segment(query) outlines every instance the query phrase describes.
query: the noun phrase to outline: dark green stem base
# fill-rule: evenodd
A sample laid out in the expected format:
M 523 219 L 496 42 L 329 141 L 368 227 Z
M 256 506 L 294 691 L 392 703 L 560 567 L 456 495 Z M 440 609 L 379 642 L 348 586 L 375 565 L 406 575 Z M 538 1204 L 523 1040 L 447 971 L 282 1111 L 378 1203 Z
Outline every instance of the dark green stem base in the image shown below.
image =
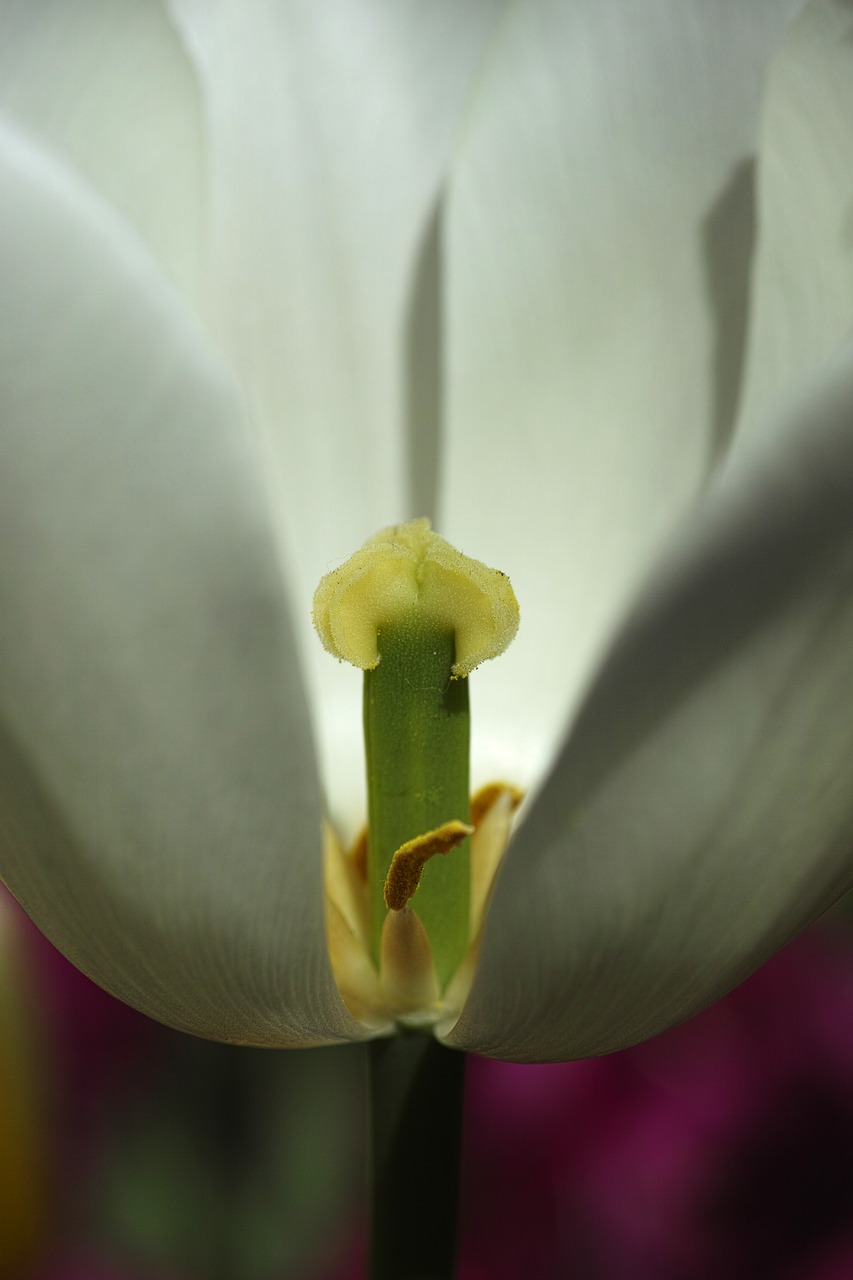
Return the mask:
M 369 1280 L 452 1280 L 455 1270 L 460 1158 L 466 1054 L 443 1047 L 430 1033 L 403 1032 L 391 1038 L 372 1041 L 368 1047 L 370 1103 L 372 1229 Z

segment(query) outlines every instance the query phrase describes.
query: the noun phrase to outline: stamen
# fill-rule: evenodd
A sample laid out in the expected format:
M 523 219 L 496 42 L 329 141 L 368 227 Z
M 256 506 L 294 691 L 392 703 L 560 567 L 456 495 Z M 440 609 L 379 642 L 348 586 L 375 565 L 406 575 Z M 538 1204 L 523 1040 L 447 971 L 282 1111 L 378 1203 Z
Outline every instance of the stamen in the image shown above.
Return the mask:
M 347 854 L 348 861 L 361 881 L 366 884 L 368 879 L 368 829 L 365 824 Z
M 349 923 L 334 900 L 326 899 L 326 933 L 330 959 L 339 992 L 351 1014 L 366 1024 L 377 1028 L 387 1025 L 387 1017 L 382 1010 L 378 975 L 362 943 L 354 934 Z
M 382 932 L 379 986 L 384 1009 L 393 1016 L 430 1011 L 439 999 L 439 988 L 429 938 L 419 917 L 412 909 L 405 907 L 399 911 L 391 911 L 386 917 Z
M 393 911 L 401 911 L 417 890 L 425 863 L 437 854 L 445 855 L 474 832 L 474 827 L 458 820 L 452 820 L 431 831 L 406 842 L 394 853 L 384 884 L 384 898 L 386 906 Z
M 344 852 L 331 825 L 325 822 L 323 826 L 324 848 L 324 886 L 327 900 L 335 905 L 353 935 L 363 946 L 367 944 L 368 932 L 368 921 L 366 884 L 357 871 L 351 860 Z
M 512 784 L 504 782 L 495 782 L 484 785 L 471 796 L 471 823 L 477 829 L 485 817 L 496 802 L 505 796 L 509 798 L 510 813 L 514 813 L 522 802 L 525 796 L 524 792 Z
M 471 800 L 472 818 L 476 825 L 476 832 L 472 844 L 469 937 L 476 941 L 480 931 L 486 904 L 499 866 L 508 845 L 514 813 L 524 798 L 524 793 L 511 784 L 495 783 L 482 787 Z

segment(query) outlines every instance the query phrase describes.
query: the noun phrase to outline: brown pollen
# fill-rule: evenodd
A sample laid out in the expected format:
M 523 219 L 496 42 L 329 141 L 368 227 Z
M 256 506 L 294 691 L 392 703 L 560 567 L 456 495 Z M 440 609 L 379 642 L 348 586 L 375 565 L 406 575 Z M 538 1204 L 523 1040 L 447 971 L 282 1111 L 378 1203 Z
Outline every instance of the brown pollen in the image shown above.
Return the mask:
M 384 884 L 384 901 L 390 910 L 401 912 L 418 888 L 424 866 L 429 859 L 438 854 L 445 855 L 475 831 L 473 826 L 454 819 L 433 830 L 405 843 L 394 853 Z
M 526 795 L 523 791 L 511 784 L 503 782 L 494 782 L 485 785 L 478 789 L 471 798 L 471 821 L 475 828 L 479 827 L 483 819 L 496 802 L 504 795 L 510 796 L 510 812 L 515 812 Z

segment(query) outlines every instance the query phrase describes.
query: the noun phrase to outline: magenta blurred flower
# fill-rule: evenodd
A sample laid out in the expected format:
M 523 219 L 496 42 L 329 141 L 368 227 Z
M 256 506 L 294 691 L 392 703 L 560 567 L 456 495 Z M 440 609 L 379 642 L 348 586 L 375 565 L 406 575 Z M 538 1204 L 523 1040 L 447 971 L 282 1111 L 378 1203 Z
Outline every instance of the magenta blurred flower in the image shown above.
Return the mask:
M 78 1238 L 83 1204 L 93 1185 L 118 1098 L 144 1074 L 150 1074 L 170 1033 L 107 994 L 71 966 L 36 928 L 0 885 L 3 956 L 14 956 L 14 968 L 10 970 L 18 1011 L 16 1035 L 22 1042 L 31 1081 L 1 1079 L 3 1115 L 16 1114 L 24 1101 L 33 1113 L 31 1123 L 13 1134 L 16 1149 L 11 1166 L 39 1170 L 35 1221 L 29 1234 L 26 1252 L 9 1257 L 6 1239 L 0 1239 L 0 1276 L 28 1280 L 146 1280 L 150 1277 L 110 1267 L 94 1256 Z
M 461 1280 L 548 1280 L 562 1274 L 608 1280 L 735 1280 L 840 1280 L 853 1274 L 853 960 L 849 949 L 813 932 L 788 948 L 725 1001 L 655 1041 L 603 1059 L 534 1068 L 474 1059 L 471 1068 Z
M 32 986 L 38 993 L 38 1012 L 58 1091 L 55 1109 L 57 1122 L 74 1130 L 66 1136 L 75 1149 L 71 1159 L 80 1160 L 82 1142 L 97 1138 L 98 1112 L 102 1112 L 110 1093 L 115 1091 L 138 1069 L 141 1059 L 147 1060 L 166 1039 L 162 1028 L 108 994 L 68 963 L 42 935 L 23 912 L 17 908 L 18 926 L 23 936 Z
M 121 1004 L 75 970 L 44 938 L 0 886 L 0 922 L 7 926 L 0 961 L 14 942 L 16 1003 L 29 1055 L 39 1072 L 4 1071 L 3 1049 L 15 1048 L 3 1020 L 2 981 L 0 992 L 0 1280 L 200 1280 L 224 1273 L 247 1280 L 316 1276 L 336 1244 L 328 1225 L 343 1218 L 354 1180 L 360 1096 L 351 1051 L 282 1056 L 212 1044 L 173 1032 Z M 39 1217 L 10 1251 L 4 1225 L 21 1217 L 20 1205 L 31 1205 Z M 9 1117 L 20 1120 L 13 1158 L 3 1163 L 10 1137 Z M 40 1086 L 37 1096 L 22 1088 L 31 1073 Z M 11 1191 L 4 1181 L 4 1169 L 16 1179 Z

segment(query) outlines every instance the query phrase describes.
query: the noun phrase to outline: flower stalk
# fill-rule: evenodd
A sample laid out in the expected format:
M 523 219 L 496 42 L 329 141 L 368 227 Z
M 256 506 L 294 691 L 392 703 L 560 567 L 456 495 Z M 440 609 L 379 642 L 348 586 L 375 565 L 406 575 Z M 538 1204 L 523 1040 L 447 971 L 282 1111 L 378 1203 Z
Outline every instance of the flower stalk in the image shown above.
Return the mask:
M 443 1047 L 430 1033 L 404 1030 L 391 1038 L 374 1040 L 368 1045 L 371 1161 L 370 1182 L 372 1208 L 369 1280 L 452 1280 L 455 1268 L 459 1188 L 459 1165 L 467 1055 Z

